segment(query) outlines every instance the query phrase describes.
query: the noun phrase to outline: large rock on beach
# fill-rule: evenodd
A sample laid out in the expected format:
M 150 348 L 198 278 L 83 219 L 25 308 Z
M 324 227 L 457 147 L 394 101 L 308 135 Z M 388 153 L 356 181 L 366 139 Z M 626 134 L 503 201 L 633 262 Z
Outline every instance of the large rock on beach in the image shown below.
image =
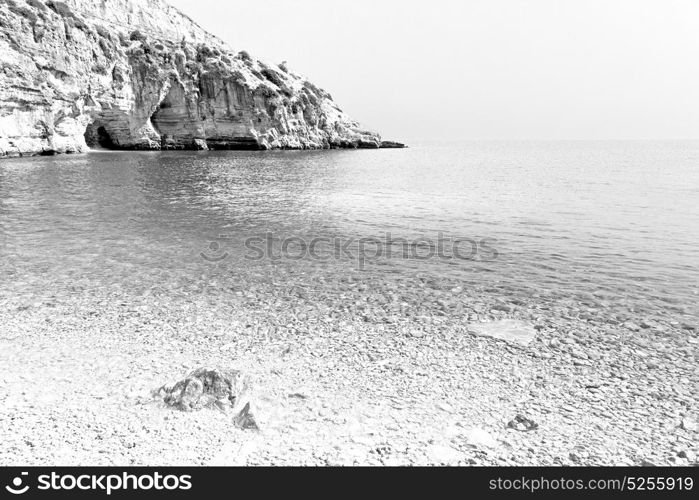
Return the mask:
M 200 368 L 193 371 L 183 379 L 178 381 L 173 384 L 160 387 L 156 392 L 157 397 L 162 397 L 164 403 L 169 406 L 184 411 L 199 410 L 203 408 L 217 408 L 225 411 L 241 407 L 244 397 L 248 392 L 250 385 L 249 379 L 241 372 L 234 370 L 224 370 Z
M 535 338 L 537 332 L 534 326 L 528 322 L 512 319 L 501 320 L 483 323 L 473 323 L 468 326 L 468 330 L 475 335 L 499 339 L 515 345 L 526 346 Z

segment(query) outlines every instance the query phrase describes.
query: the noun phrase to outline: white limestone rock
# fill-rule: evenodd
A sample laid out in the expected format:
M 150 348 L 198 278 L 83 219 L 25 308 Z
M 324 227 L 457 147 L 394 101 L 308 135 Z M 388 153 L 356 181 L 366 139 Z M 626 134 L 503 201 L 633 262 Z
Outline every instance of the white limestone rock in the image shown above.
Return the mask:
M 0 156 L 81 152 L 99 146 L 120 149 L 239 149 L 364 147 L 378 149 L 382 144 L 380 136 L 363 128 L 338 108 L 329 94 L 283 65 L 265 64 L 242 51 L 238 53 L 163 0 L 0 0 Z
M 509 319 L 502 320 L 483 323 L 476 323 L 468 325 L 468 330 L 475 335 L 489 337 L 505 341 L 512 344 L 526 346 L 536 337 L 536 330 L 533 325 L 524 321 Z

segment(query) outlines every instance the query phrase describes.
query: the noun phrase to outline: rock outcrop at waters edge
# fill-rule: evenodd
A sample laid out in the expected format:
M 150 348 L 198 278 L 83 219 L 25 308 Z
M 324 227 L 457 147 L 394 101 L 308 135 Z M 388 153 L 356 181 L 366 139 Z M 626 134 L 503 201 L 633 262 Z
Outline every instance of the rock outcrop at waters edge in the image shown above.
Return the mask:
M 329 94 L 283 65 L 265 64 L 243 51 L 236 52 L 176 9 L 159 0 L 0 0 L 0 156 L 80 152 L 96 147 L 115 149 L 267 149 L 382 148 L 381 136 L 362 128 L 336 105 Z M 387 141 L 382 147 L 402 146 Z M 248 21 L 231 19 L 231 25 Z

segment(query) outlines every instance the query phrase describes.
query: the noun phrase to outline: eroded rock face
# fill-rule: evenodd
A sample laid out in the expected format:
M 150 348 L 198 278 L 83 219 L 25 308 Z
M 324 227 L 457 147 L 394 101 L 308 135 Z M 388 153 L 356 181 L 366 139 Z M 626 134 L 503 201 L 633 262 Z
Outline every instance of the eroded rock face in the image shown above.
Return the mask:
M 215 36 L 207 33 L 182 13 L 160 0 L 0 0 L 0 156 L 86 151 L 90 147 L 121 149 L 233 149 L 382 147 L 380 136 L 365 130 L 338 108 L 329 94 L 283 65 L 270 65 L 254 59 L 245 52 L 235 52 Z

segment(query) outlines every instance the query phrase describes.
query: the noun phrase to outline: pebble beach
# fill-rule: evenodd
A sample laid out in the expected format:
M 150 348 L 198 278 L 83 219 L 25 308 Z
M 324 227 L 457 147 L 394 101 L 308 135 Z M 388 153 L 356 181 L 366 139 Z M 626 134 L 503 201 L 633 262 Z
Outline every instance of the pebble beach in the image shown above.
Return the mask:
M 3 296 L 0 312 L 0 362 L 3 366 L 0 399 L 0 425 L 4 430 L 0 464 L 6 465 L 369 465 L 687 465 L 697 463 L 697 332 L 688 326 L 653 320 L 636 323 L 582 318 L 571 308 L 539 310 L 534 303 L 504 306 L 487 302 L 449 282 L 411 282 L 396 290 L 381 290 L 357 276 L 333 283 L 335 300 L 290 288 L 205 293 L 183 302 L 154 294 L 126 299 L 80 295 L 65 301 L 42 300 L 28 304 Z M 235 429 L 231 415 L 214 409 L 186 412 L 169 408 L 152 395 L 156 388 L 201 366 L 241 370 L 252 378 L 252 406 L 260 431 Z M 510 318 L 531 325 L 536 333 L 527 346 L 474 334 L 473 327 Z

